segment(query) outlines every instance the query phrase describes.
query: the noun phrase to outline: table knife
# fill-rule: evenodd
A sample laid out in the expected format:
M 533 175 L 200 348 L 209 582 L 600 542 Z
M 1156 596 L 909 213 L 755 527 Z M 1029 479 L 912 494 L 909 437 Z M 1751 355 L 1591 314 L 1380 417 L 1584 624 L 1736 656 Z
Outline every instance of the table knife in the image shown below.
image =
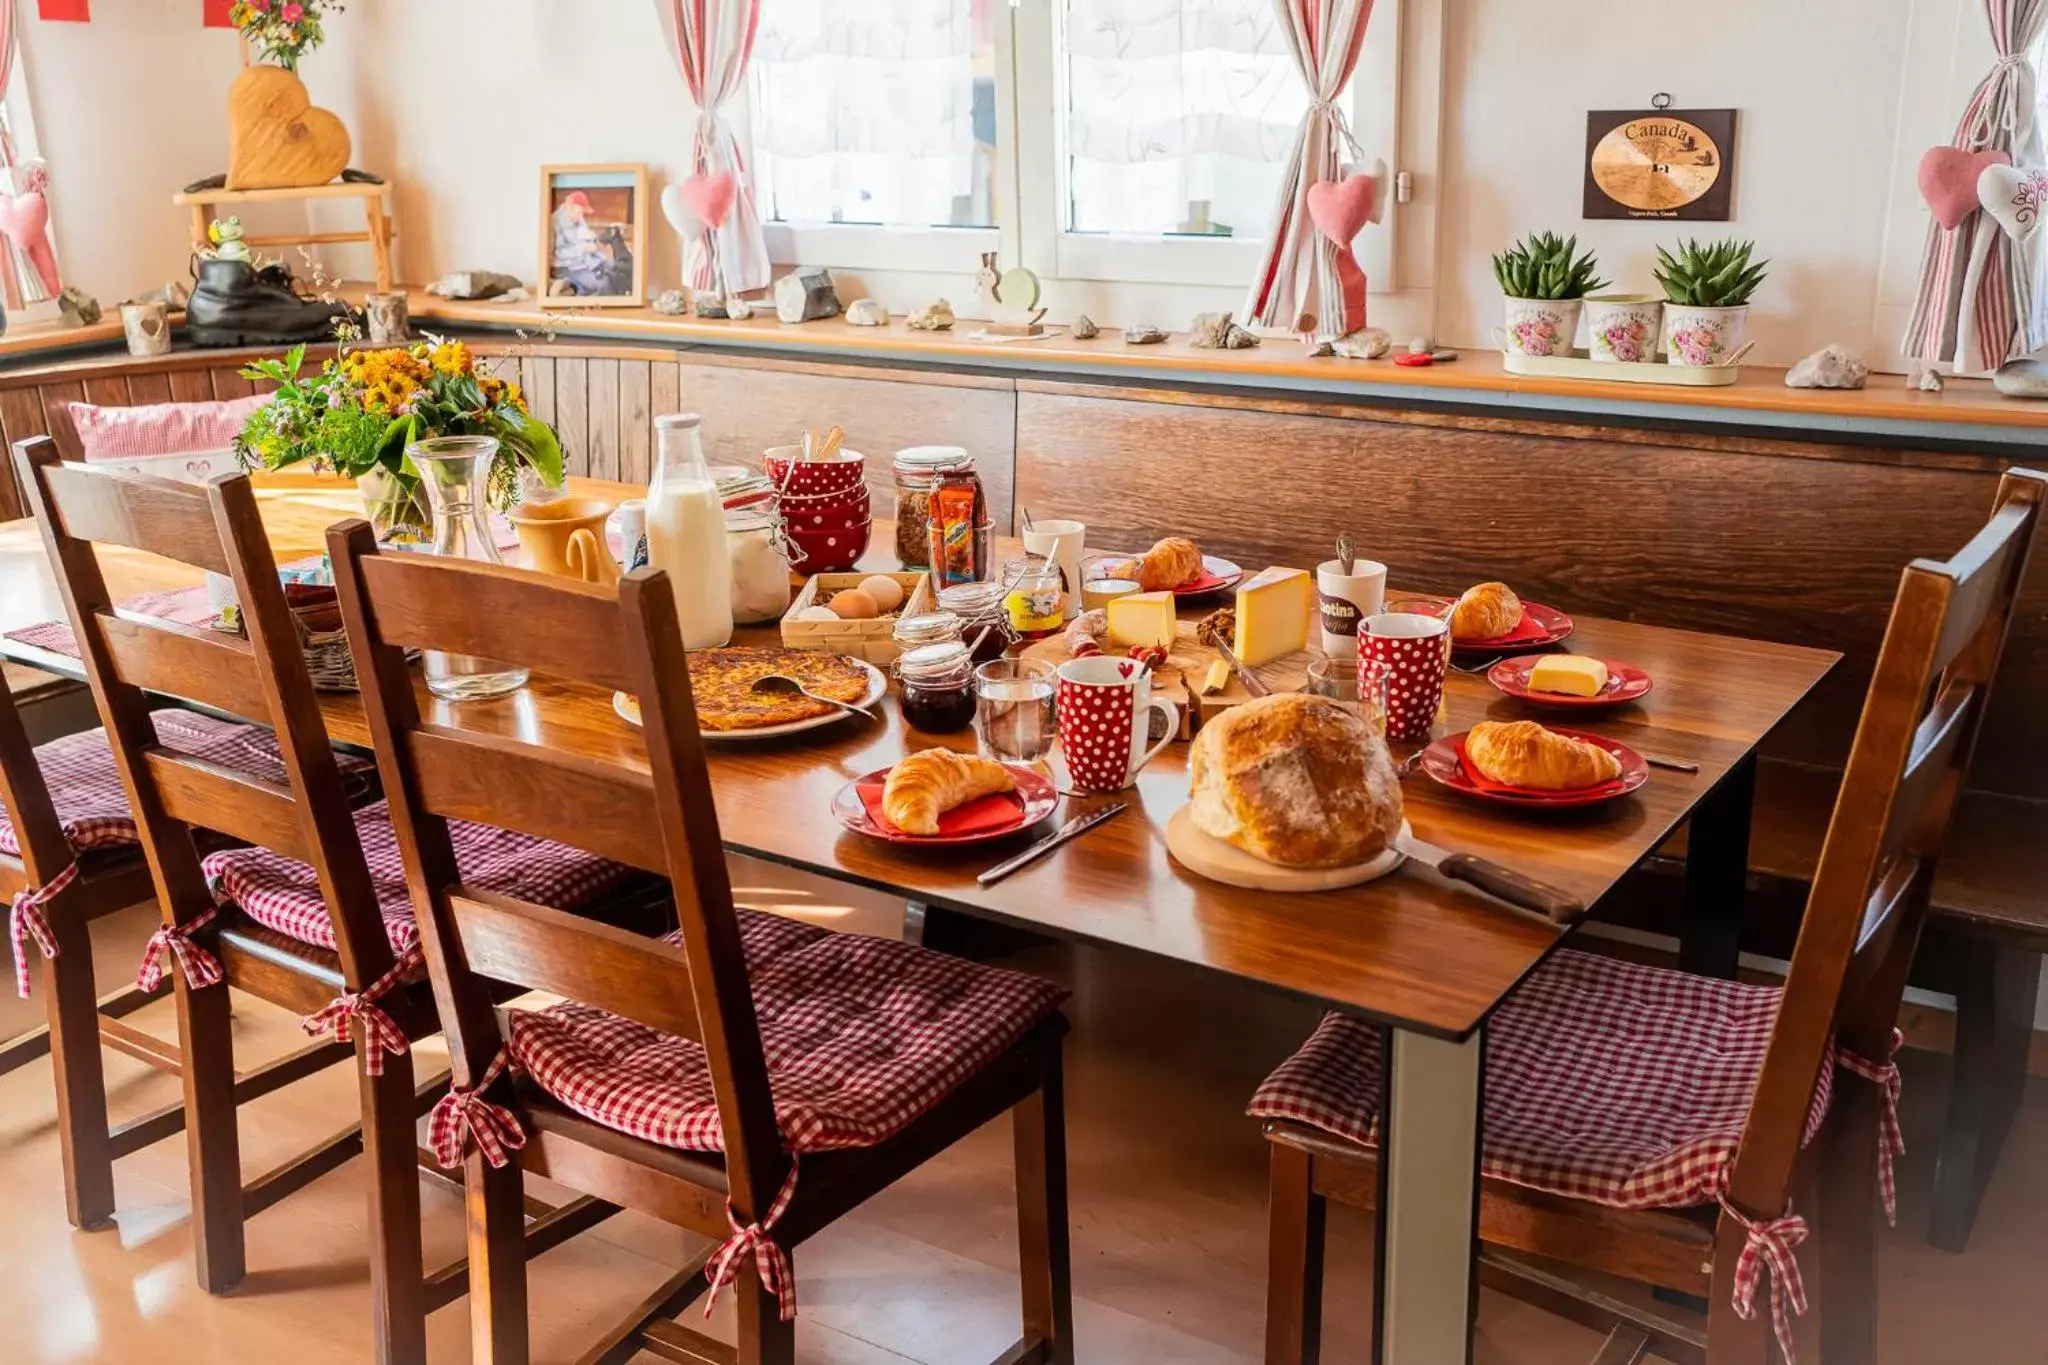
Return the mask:
M 1402 832 L 1393 839 L 1394 846 L 1406 856 L 1431 867 L 1450 880 L 1464 882 L 1520 909 L 1538 915 L 1554 925 L 1572 926 L 1584 915 L 1586 907 L 1578 897 L 1502 866 L 1467 853 L 1452 852 Z
M 1233 671 L 1250 696 L 1256 699 L 1270 695 L 1271 689 L 1248 668 L 1238 660 L 1228 645 L 1220 637 L 1212 644 L 1219 655 Z
M 1042 838 L 1011 858 L 991 867 L 977 876 L 978 884 L 987 887 L 1035 861 L 1066 841 L 1123 812 L 1129 803 L 1117 802 L 1069 820 L 1058 830 Z

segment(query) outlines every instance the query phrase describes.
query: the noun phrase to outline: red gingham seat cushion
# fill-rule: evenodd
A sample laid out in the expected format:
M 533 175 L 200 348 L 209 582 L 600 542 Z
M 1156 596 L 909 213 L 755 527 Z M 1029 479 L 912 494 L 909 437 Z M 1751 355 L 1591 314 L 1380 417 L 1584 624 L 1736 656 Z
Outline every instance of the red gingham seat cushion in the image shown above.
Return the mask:
M 1002 1054 L 1053 1011 L 1065 991 L 1036 977 L 964 961 L 903 943 L 826 930 L 743 908 L 738 915 L 779 1129 L 792 1153 L 872 1146 L 893 1136 Z M 698 1151 L 722 1151 L 722 1132 L 703 1046 L 573 1001 L 538 1012 L 514 1012 L 509 1039 L 510 1055 L 541 1089 L 571 1110 L 607 1127 L 665 1146 Z
M 140 837 L 102 728 L 61 737 L 37 748 L 34 754 L 61 826 L 75 852 L 137 845 Z M 175 707 L 151 713 L 160 743 L 169 748 L 280 784 L 287 782 L 274 735 L 267 727 L 227 721 Z M 0 818 L 0 852 L 19 856 L 20 844 L 11 818 Z M 370 761 L 354 755 L 336 754 L 344 773 L 366 771 Z
M 1562 950 L 1520 986 L 1487 1025 L 1481 1169 L 1490 1177 L 1594 1203 L 1623 1208 L 1683 1207 L 1714 1202 L 1724 1191 L 1782 995 L 1780 989 L 1706 978 Z M 1380 1071 L 1379 1030 L 1368 1023 L 1334 1013 L 1256 1091 L 1249 1114 L 1310 1125 L 1363 1145 L 1375 1145 Z M 1808 1113 L 1806 1136 L 1810 1140 L 1828 1111 L 1834 1067 L 1832 1047 Z
M 459 870 L 466 885 L 568 911 L 580 909 L 633 875 L 630 868 L 557 843 L 478 824 L 451 820 L 450 831 Z M 336 947 L 331 916 L 312 866 L 262 848 L 237 848 L 209 854 L 201 866 L 218 900 L 237 906 L 247 917 L 304 943 L 331 950 Z M 391 947 L 401 957 L 418 943 L 418 933 L 396 836 L 385 801 L 379 801 L 356 812 L 354 819 Z

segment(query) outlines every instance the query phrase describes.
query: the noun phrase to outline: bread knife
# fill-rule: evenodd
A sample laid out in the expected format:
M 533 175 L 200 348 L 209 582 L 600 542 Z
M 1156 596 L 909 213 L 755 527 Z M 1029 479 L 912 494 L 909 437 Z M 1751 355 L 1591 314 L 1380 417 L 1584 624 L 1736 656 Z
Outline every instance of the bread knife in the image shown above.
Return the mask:
M 1238 660 L 1228 645 L 1219 637 L 1213 645 L 1219 655 L 1229 666 L 1251 697 L 1260 698 L 1270 695 L 1271 689 L 1248 668 Z
M 1392 845 L 1406 856 L 1433 868 L 1448 879 L 1466 883 L 1517 908 L 1538 915 L 1553 924 L 1566 928 L 1576 923 L 1587 911 L 1579 897 L 1468 853 L 1455 853 L 1419 839 L 1404 831 L 1396 835 Z

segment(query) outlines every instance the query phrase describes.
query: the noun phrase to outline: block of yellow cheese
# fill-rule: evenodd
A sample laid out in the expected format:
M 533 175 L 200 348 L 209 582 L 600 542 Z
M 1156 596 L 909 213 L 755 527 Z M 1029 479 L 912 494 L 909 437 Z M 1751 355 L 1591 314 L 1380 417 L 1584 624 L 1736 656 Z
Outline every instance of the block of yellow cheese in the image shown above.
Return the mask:
M 1197 695 L 1207 696 L 1221 691 L 1227 686 L 1230 676 L 1229 666 L 1220 658 L 1212 661 L 1204 676 L 1196 684 Z
M 1602 661 L 1590 657 L 1571 655 L 1547 655 L 1538 659 L 1531 670 L 1528 684 L 1529 690 L 1592 698 L 1599 694 L 1608 681 L 1608 670 Z
M 1132 593 L 1109 600 L 1106 607 L 1108 641 L 1117 647 L 1152 646 L 1170 649 L 1175 641 L 1177 614 L 1175 599 L 1170 591 Z
M 1236 592 L 1234 654 L 1245 667 L 1256 667 L 1306 648 L 1315 601 L 1313 580 L 1305 570 L 1270 566 L 1239 586 Z

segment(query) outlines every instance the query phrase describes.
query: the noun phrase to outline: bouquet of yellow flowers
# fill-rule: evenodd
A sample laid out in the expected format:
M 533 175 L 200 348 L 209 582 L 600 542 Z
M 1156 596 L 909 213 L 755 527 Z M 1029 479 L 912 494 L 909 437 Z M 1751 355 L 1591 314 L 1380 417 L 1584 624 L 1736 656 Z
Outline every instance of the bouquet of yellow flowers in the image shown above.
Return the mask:
M 345 351 L 324 363 L 315 375 L 303 375 L 306 346 L 297 346 L 280 360 L 259 360 L 240 371 L 245 378 L 274 382 L 277 391 L 247 418 L 235 446 L 245 466 L 275 469 L 310 460 L 359 481 L 382 472 L 410 503 L 420 477 L 405 456 L 407 446 L 428 437 L 470 435 L 495 437 L 501 446 L 488 483 L 492 502 L 503 508 L 514 500 L 522 466 L 553 487 L 563 480 L 563 455 L 552 428 L 531 416 L 517 384 L 477 370 L 473 355 L 461 341 L 432 338 L 409 347 Z
M 337 0 L 234 0 L 229 9 L 229 21 L 269 60 L 289 71 L 295 71 L 301 57 L 325 41 L 323 18 L 326 12 L 340 13 L 345 7 Z

